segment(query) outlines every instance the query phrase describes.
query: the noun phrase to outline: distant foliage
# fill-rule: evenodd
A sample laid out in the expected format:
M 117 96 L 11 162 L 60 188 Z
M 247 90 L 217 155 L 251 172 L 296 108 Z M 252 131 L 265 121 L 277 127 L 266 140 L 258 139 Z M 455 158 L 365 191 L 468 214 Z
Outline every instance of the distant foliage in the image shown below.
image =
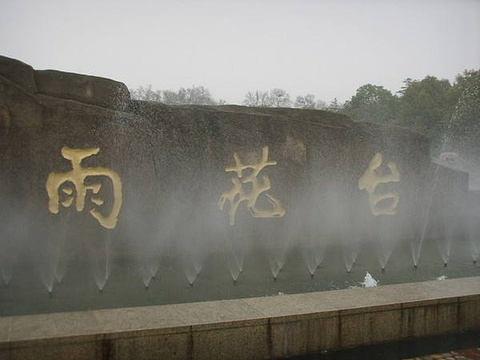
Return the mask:
M 291 106 L 291 103 L 290 96 L 285 90 L 277 88 L 276 88 L 270 91 L 271 100 L 272 98 L 273 107 L 279 107 L 286 108 Z
M 303 109 L 320 109 L 324 110 L 327 109 L 326 103 L 322 100 L 315 100 L 315 96 L 311 94 L 297 96 L 293 103 L 289 93 L 283 89 L 275 88 L 269 91 L 264 91 L 260 90 L 250 91 L 246 94 L 243 103 L 245 106 L 265 108 L 277 107 L 280 108 L 287 108 L 291 107 Z M 341 106 L 335 99 L 336 104 L 340 110 Z
M 434 154 L 444 150 L 447 143 L 450 151 L 454 151 L 466 146 L 480 148 L 480 85 L 480 70 L 465 70 L 462 74 L 458 75 L 452 85 L 447 79 L 439 79 L 433 76 L 427 76 L 421 80 L 407 78 L 401 90 L 395 95 L 381 86 L 367 84 L 360 87 L 352 98 L 346 102 L 342 112 L 356 121 L 364 121 L 382 124 L 392 124 L 411 129 L 427 136 L 431 142 Z
M 161 102 L 162 100 L 162 91 L 159 90 L 153 91 L 151 85 L 149 85 L 145 87 L 141 86 L 136 89 L 130 89 L 130 94 L 132 98 L 136 100 L 153 101 Z
M 456 81 L 452 89 L 456 94 L 458 99 L 452 113 L 451 119 L 447 125 L 447 133 L 448 135 L 446 140 L 450 147 L 450 150 L 457 151 L 468 154 L 471 160 L 480 166 L 480 71 L 467 70 L 462 74 L 457 76 Z
M 274 107 L 281 108 L 318 109 L 339 112 L 343 109 L 343 105 L 335 98 L 329 105 L 324 101 L 320 99 L 316 100 L 314 94 L 298 95 L 293 102 L 290 95 L 286 90 L 277 88 L 267 91 L 257 90 L 248 92 L 245 96 L 243 103 L 245 106 L 265 108 L 270 108 Z M 130 89 L 131 97 L 136 100 L 159 102 L 168 105 L 225 105 L 227 101 L 220 99 L 214 99 L 209 90 L 203 86 L 193 86 L 189 88 L 181 88 L 177 91 L 171 90 L 153 90 L 151 84 L 147 86 L 141 86 L 135 89 Z
M 442 136 L 445 132 L 446 126 L 451 117 L 453 109 L 458 99 L 449 81 L 431 76 L 428 76 L 419 81 L 415 80 L 411 81 L 399 99 L 399 105 L 395 124 L 406 127 L 419 132 L 429 137 L 432 142 L 434 147 L 438 147 L 442 140 Z
M 338 113 L 343 111 L 344 105 L 335 98 L 334 99 L 330 104 L 329 104 L 325 110 L 331 111 L 334 112 L 338 112 Z
M 244 105 L 252 107 L 265 107 L 263 108 L 273 107 L 273 101 L 268 91 L 261 91 L 257 90 L 255 91 L 251 91 L 247 93 L 243 102 Z
M 295 108 L 308 109 L 315 109 L 316 107 L 315 96 L 311 94 L 308 94 L 304 96 L 297 96 L 294 105 Z
M 140 86 L 139 88 L 130 91 L 132 98 L 138 100 L 160 102 L 169 105 L 221 105 L 225 104 L 225 100 L 215 100 L 208 89 L 202 86 L 193 86 L 189 88 L 181 88 L 177 91 L 169 90 L 152 90 L 151 84 L 145 87 Z
M 313 94 L 298 95 L 292 99 L 286 90 L 278 88 L 266 91 L 261 90 L 249 91 L 242 102 L 246 106 L 264 108 L 276 107 L 280 108 L 319 109 L 346 114 L 355 121 L 394 125 L 408 128 L 423 134 L 430 139 L 434 156 L 443 151 L 468 151 L 477 157 L 480 165 L 480 70 L 467 70 L 458 75 L 453 83 L 445 79 L 439 79 L 433 76 L 427 76 L 421 80 L 406 78 L 401 89 L 395 94 L 379 85 L 369 84 L 362 85 L 350 99 L 343 104 L 336 99 L 327 103 L 322 100 L 317 100 Z M 150 85 L 131 90 L 132 98 L 141 100 L 161 102 L 170 105 L 196 104 L 201 105 L 223 105 L 226 101 L 214 99 L 208 89 L 202 86 L 193 86 L 189 88 L 182 88 L 177 91 L 167 90 L 153 90 Z
M 370 84 L 367 84 L 360 87 L 352 98 L 344 104 L 343 112 L 354 120 L 359 121 L 389 124 L 395 122 L 398 108 L 398 97 L 394 95 L 388 90 L 384 89 L 383 87 Z

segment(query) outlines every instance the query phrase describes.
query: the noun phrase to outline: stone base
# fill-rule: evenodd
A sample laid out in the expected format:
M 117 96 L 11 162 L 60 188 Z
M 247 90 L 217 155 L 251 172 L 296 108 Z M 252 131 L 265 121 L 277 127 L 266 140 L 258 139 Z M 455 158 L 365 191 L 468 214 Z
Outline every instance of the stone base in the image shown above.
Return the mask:
M 421 337 L 480 329 L 480 277 L 395 285 L 364 289 L 355 289 L 235 300 L 78 312 L 9 317 L 0 318 L 0 359 L 56 359 L 116 359 L 272 359 L 318 353 L 324 350 L 333 350 L 400 340 L 413 337 Z

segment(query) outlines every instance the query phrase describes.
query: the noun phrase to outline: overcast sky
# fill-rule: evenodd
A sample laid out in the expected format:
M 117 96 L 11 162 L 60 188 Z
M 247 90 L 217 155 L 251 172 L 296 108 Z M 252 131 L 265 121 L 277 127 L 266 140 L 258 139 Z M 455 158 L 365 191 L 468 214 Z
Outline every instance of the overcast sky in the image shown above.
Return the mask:
M 107 77 L 123 82 L 131 88 L 149 84 L 156 89 L 176 89 L 193 85 L 203 85 L 209 88 L 215 98 L 222 98 L 231 103 L 241 103 L 247 90 L 266 90 L 276 87 L 285 88 L 293 96 L 310 93 L 328 102 L 337 97 L 341 102 L 351 97 L 359 86 L 370 82 L 397 92 L 405 78 L 422 79 L 426 74 L 453 80 L 455 75 L 465 69 L 480 68 L 480 0 L 405 0 L 401 1 L 375 0 L 354 1 L 298 0 L 253 1 L 203 0 L 150 1 L 98 0 L 0 0 L 0 54 L 22 60 L 37 69 L 55 69 Z

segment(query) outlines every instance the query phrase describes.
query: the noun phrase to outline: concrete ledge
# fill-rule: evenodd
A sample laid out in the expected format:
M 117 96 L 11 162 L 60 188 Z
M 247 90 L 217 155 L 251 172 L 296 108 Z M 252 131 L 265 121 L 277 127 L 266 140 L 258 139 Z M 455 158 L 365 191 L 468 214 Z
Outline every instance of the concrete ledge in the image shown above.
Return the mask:
M 404 339 L 480 329 L 480 277 L 395 285 L 366 289 L 357 289 L 222 301 L 78 312 L 9 317 L 0 318 L 0 359 L 133 359 L 256 359 L 279 358 Z

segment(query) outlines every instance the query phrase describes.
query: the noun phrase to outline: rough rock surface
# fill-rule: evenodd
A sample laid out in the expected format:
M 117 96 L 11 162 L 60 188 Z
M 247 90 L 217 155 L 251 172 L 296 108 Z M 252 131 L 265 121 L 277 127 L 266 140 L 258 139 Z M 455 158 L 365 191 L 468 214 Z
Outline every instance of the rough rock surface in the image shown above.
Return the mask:
M 34 75 L 34 71 L 32 67 L 20 61 L 6 57 L 0 56 L 0 75 L 8 79 L 23 89 L 28 93 L 33 94 L 37 92 Z
M 105 108 L 117 110 L 122 110 L 126 108 L 130 99 L 128 88 L 122 83 L 103 78 L 51 70 L 44 70 L 42 71 L 35 71 L 35 80 L 39 93 L 64 99 L 72 100 Z
M 120 213 L 119 234 L 137 225 L 144 229 L 155 229 L 161 216 L 168 217 L 174 207 L 181 215 L 183 223 L 211 221 L 210 216 L 228 225 L 228 210 L 220 211 L 217 204 L 222 193 L 230 190 L 235 173 L 224 170 L 235 165 L 234 158 L 236 152 L 245 164 L 258 162 L 263 148 L 269 146 L 269 159 L 277 164 L 263 169 L 257 179 L 263 182 L 267 174 L 271 184 L 268 194 L 280 200 L 287 212 L 284 217 L 255 219 L 244 206 L 238 209 L 236 226 L 250 228 L 259 236 L 279 238 L 289 236 L 289 231 L 323 234 L 332 238 L 358 236 L 371 239 L 388 233 L 400 223 L 409 233 L 397 232 L 398 236 L 410 238 L 418 235 L 427 202 L 425 189 L 430 186 L 430 158 L 428 141 L 422 136 L 402 128 L 352 122 L 348 117 L 339 114 L 316 110 L 250 108 L 238 106 L 167 106 L 162 104 L 130 100 L 127 86 L 118 82 L 101 78 L 55 71 L 33 71 L 29 66 L 15 60 L 2 57 L 0 61 L 0 159 L 2 198 L 6 211 L 16 208 L 51 222 L 47 206 L 48 200 L 45 184 L 50 173 L 69 171 L 72 164 L 60 155 L 63 146 L 79 149 L 99 147 L 100 152 L 84 161 L 83 165 L 107 167 L 118 173 L 123 183 L 124 204 Z M 397 191 L 400 196 L 396 216 L 372 216 L 368 195 L 358 184 L 376 153 L 383 155 L 382 173 L 388 173 L 387 163 L 394 162 L 400 173 L 400 182 L 379 185 L 379 192 Z M 93 235 L 102 230 L 86 211 L 71 216 L 69 221 L 87 224 Z M 268 209 L 271 205 L 262 193 L 257 207 Z M 372 224 L 383 230 L 372 234 Z M 143 224 L 131 224 L 138 217 Z

